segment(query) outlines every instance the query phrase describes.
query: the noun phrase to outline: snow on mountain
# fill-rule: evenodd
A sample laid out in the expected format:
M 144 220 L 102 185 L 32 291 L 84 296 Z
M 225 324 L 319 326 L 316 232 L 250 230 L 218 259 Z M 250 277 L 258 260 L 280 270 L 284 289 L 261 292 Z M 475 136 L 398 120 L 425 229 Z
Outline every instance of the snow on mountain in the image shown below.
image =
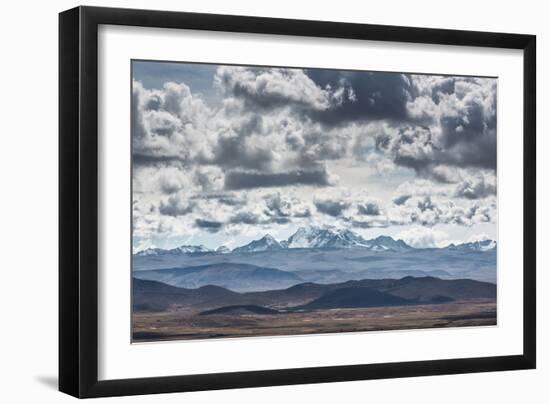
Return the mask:
M 196 245 L 184 245 L 168 250 L 169 253 L 177 255 L 181 254 L 194 253 L 199 253 L 212 252 L 212 250 L 202 245 L 194 246 Z
M 345 248 L 366 246 L 367 244 L 366 240 L 359 235 L 349 230 L 339 230 L 328 228 L 313 227 L 307 228 L 300 227 L 293 235 L 288 238 L 287 243 L 288 248 Z
M 173 255 L 179 255 L 193 253 L 207 253 L 213 251 L 203 245 L 183 245 L 172 249 L 152 248 L 145 249 L 140 251 L 135 254 L 137 256 L 150 256 Z
M 311 248 L 315 247 L 319 243 L 318 239 L 322 232 L 322 229 L 316 227 L 312 227 L 308 229 L 300 227 L 295 233 L 286 240 L 286 244 L 287 248 Z
M 383 251 L 387 250 L 398 251 L 404 251 L 412 248 L 401 240 L 395 240 L 388 236 L 381 236 L 370 240 L 366 240 L 360 235 L 350 230 L 342 229 L 323 228 L 315 227 L 305 228 L 301 227 L 285 241 L 288 248 L 348 248 L 357 247 L 366 248 L 375 251 Z
M 387 250 L 398 251 L 405 251 L 410 250 L 413 248 L 400 239 L 396 240 L 391 237 L 387 236 L 380 236 L 376 238 L 368 240 L 367 243 L 368 248 L 375 251 L 383 251 Z
M 483 251 L 490 251 L 496 249 L 497 245 L 496 241 L 487 239 L 487 240 L 478 241 L 465 243 L 456 245 L 455 244 L 451 244 L 447 247 L 448 249 L 457 250 Z
M 276 240 L 275 240 L 271 235 L 267 234 L 260 239 L 251 242 L 243 246 L 236 248 L 231 252 L 235 253 L 245 253 L 267 251 L 279 250 L 283 249 L 280 243 Z
M 312 248 L 363 248 L 373 251 L 407 251 L 413 248 L 400 239 L 396 240 L 388 236 L 381 236 L 367 240 L 360 235 L 350 230 L 329 227 L 325 228 L 312 226 L 307 228 L 301 227 L 286 240 L 278 241 L 268 234 L 258 240 L 254 240 L 247 244 L 232 250 L 223 245 L 214 250 L 220 254 L 257 252 L 266 251 L 274 251 L 283 249 Z M 173 249 L 150 248 L 137 252 L 135 256 L 148 256 L 177 255 L 215 252 L 202 245 L 183 245 Z M 461 250 L 486 251 L 496 248 L 496 242 L 489 240 L 485 240 L 455 245 L 451 245 L 446 248 Z
M 164 254 L 162 253 L 168 251 L 160 248 L 146 248 L 148 249 L 141 250 L 134 254 L 136 256 L 158 256 Z
M 350 230 L 342 229 L 314 227 L 301 227 L 286 240 L 278 241 L 268 234 L 243 246 L 236 248 L 232 251 L 227 247 L 222 245 L 215 250 L 218 254 L 259 252 L 264 251 L 274 251 L 287 248 L 291 249 L 304 248 L 363 248 L 373 251 L 407 251 L 413 248 L 400 239 L 396 240 L 388 236 L 381 236 L 367 240 L 360 235 Z M 172 249 L 148 248 L 138 252 L 134 255 L 140 257 L 150 256 L 179 255 L 199 253 L 209 253 L 214 251 L 202 245 L 183 245 Z M 485 240 L 458 244 L 450 244 L 446 249 L 465 251 L 491 251 L 496 249 L 497 243 L 493 240 Z

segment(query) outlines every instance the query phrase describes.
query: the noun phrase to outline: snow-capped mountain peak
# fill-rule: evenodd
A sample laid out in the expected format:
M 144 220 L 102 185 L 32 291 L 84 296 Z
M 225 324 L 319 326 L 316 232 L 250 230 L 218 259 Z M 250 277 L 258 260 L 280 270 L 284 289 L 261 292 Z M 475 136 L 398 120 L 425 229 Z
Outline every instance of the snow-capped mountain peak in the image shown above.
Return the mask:
M 456 245 L 454 244 L 449 245 L 447 248 L 455 250 L 460 250 L 483 251 L 491 251 L 497 249 L 497 242 L 493 240 L 488 239 L 484 240 L 471 242 L 468 242 Z
M 301 227 L 282 244 L 286 244 L 288 248 L 366 248 L 375 251 L 383 251 L 387 250 L 400 251 L 411 249 L 411 247 L 401 240 L 395 240 L 388 236 L 380 236 L 374 239 L 367 240 L 360 235 L 348 229 L 341 229 L 313 227 L 305 228 Z
M 236 253 L 246 253 L 253 252 L 270 251 L 283 249 L 280 243 L 276 240 L 275 240 L 271 235 L 267 234 L 260 239 L 253 241 L 243 246 L 234 249 L 233 252 Z
M 170 253 L 177 254 L 181 254 L 207 252 L 211 252 L 211 250 L 203 245 L 197 245 L 199 246 L 191 245 L 183 245 L 170 250 L 169 251 Z
M 319 235 L 322 229 L 315 227 L 311 227 L 307 229 L 301 226 L 295 233 L 288 238 L 286 242 L 287 248 L 310 248 L 316 244 L 315 240 Z
M 366 246 L 366 241 L 359 235 L 349 230 L 329 228 L 312 227 L 306 228 L 301 227 L 287 239 L 287 248 L 348 248 L 360 246 Z
M 162 255 L 163 252 L 168 251 L 160 248 L 146 248 L 135 253 L 134 255 L 139 256 L 155 256 Z
M 413 249 L 402 240 L 396 240 L 388 236 L 381 236 L 367 240 L 359 234 L 347 229 L 339 229 L 332 227 L 301 227 L 286 240 L 278 241 L 268 233 L 259 239 L 251 241 L 247 244 L 232 250 L 223 245 L 214 251 L 218 254 L 259 252 L 266 251 L 275 251 L 287 248 L 291 249 L 304 248 L 302 249 L 321 248 L 363 248 L 373 251 L 404 251 Z M 183 245 L 172 249 L 151 248 L 140 251 L 134 255 L 138 256 L 181 255 L 186 254 L 215 252 L 203 245 Z M 469 247 L 469 249 L 487 250 L 494 247 L 484 242 L 476 242 L 476 247 Z M 463 245 L 450 247 L 464 249 Z
M 400 239 L 396 240 L 391 237 L 387 236 L 380 236 L 373 239 L 368 240 L 368 246 L 371 250 L 378 251 L 392 250 L 395 251 L 403 251 L 412 249 L 413 248 Z
M 152 248 L 148 248 L 140 251 L 135 254 L 137 256 L 150 256 L 173 255 L 180 255 L 194 253 L 207 253 L 213 251 L 203 245 L 183 245 L 172 249 Z

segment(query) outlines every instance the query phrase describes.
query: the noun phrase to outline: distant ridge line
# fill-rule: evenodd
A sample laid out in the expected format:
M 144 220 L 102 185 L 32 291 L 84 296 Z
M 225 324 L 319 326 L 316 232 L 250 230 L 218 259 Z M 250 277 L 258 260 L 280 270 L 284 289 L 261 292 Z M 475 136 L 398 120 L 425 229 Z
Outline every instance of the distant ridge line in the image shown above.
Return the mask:
M 307 228 L 301 227 L 285 240 L 277 240 L 269 234 L 231 250 L 222 245 L 215 249 L 208 248 L 203 245 L 183 245 L 172 249 L 152 248 L 143 249 L 133 254 L 136 256 L 147 256 L 193 254 L 221 254 L 246 253 L 303 248 L 309 249 L 322 248 L 362 248 L 373 251 L 404 251 L 426 248 L 413 247 L 401 239 L 395 239 L 390 236 L 382 235 L 367 240 L 357 233 L 347 229 L 337 229 L 329 227 L 318 227 L 312 226 Z M 485 240 L 456 244 L 450 244 L 444 247 L 425 247 L 428 248 L 461 250 L 480 251 L 490 251 L 496 249 L 496 240 Z

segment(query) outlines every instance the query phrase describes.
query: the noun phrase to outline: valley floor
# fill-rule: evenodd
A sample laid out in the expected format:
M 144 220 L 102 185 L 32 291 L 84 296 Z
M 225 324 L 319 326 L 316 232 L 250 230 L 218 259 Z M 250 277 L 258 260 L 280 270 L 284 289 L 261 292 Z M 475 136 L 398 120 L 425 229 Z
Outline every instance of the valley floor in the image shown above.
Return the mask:
M 144 342 L 168 340 L 185 340 L 236 337 L 249 337 L 331 333 L 415 329 L 446 327 L 481 326 L 497 325 L 496 308 L 496 299 L 472 299 L 442 304 L 414 305 L 366 308 L 318 310 L 313 311 L 272 314 L 214 314 L 206 316 L 184 311 L 169 311 L 157 313 L 138 312 L 133 314 L 133 342 Z

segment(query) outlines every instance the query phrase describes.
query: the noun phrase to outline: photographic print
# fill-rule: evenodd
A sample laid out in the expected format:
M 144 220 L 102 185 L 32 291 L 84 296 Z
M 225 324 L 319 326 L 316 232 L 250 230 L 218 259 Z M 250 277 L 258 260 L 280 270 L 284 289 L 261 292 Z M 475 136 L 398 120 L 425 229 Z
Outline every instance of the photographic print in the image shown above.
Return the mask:
M 132 64 L 131 98 L 132 106 L 132 342 L 359 332 L 470 326 L 493 326 L 497 324 L 497 78 L 415 73 L 253 66 L 134 60 Z

